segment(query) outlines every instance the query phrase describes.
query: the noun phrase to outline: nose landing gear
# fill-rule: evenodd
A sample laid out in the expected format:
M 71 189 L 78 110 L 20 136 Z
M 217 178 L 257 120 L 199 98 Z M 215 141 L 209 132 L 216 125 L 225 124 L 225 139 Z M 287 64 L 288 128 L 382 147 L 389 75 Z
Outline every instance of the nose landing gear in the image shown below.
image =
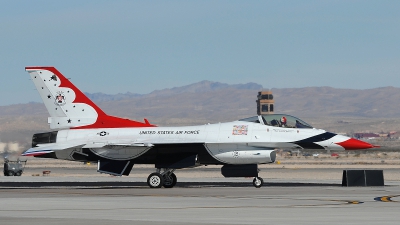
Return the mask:
M 259 188 L 262 186 L 263 186 L 264 182 L 262 178 L 260 177 L 256 177 L 253 179 L 253 183 L 254 187 Z
M 157 172 L 153 173 L 152 173 L 148 176 L 147 183 L 150 188 L 161 188 L 162 186 L 165 188 L 171 188 L 175 186 L 177 182 L 177 178 L 175 174 L 173 172 L 176 170 L 174 169 L 163 168 L 164 171 L 161 174 L 161 169 L 159 168 L 157 168 Z

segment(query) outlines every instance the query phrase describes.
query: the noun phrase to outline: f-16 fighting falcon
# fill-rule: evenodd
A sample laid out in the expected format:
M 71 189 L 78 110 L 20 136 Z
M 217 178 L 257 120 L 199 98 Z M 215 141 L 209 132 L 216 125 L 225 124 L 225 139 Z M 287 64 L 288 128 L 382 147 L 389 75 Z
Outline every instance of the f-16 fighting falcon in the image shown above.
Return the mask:
M 276 156 L 275 149 L 323 149 L 336 151 L 364 149 L 376 147 L 365 142 L 319 129 L 314 128 L 305 122 L 293 116 L 280 114 L 255 116 L 231 122 L 194 126 L 172 127 L 157 127 L 146 119 L 142 122 L 107 115 L 54 67 L 25 67 L 35 85 L 50 115 L 48 122 L 53 131 L 34 134 L 32 140 L 32 147 L 21 155 L 98 163 L 98 172 L 119 176 L 128 176 L 135 164 L 155 164 L 155 172 L 149 175 L 147 181 L 148 186 L 152 188 L 173 188 L 177 181 L 174 171 L 178 169 L 195 167 L 203 165 L 222 165 L 221 170 L 222 175 L 226 177 L 254 177 L 253 185 L 258 188 L 263 185 L 263 179 L 258 176 L 258 164 L 274 163 Z

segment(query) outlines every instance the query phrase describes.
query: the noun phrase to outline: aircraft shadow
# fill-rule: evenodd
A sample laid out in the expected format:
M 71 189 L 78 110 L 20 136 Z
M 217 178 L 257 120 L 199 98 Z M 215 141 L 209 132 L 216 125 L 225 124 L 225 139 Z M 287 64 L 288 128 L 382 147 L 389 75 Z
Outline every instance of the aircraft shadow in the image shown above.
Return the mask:
M 146 182 L 0 182 L 0 188 L 49 188 L 53 187 L 84 188 L 109 189 L 118 188 L 139 188 L 148 187 Z M 252 182 L 178 182 L 175 187 L 178 188 L 195 188 L 218 187 L 253 187 Z M 334 183 L 313 183 L 291 182 L 266 182 L 263 187 L 339 187 L 343 185 Z

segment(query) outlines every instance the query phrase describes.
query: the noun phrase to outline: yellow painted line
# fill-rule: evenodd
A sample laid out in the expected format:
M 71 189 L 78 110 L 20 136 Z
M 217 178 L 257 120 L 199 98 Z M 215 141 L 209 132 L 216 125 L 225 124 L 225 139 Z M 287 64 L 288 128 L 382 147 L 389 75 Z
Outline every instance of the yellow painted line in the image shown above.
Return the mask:
M 388 202 L 399 202 L 391 199 L 393 198 L 396 197 L 399 197 L 400 195 L 394 195 L 390 196 L 382 196 L 374 198 L 375 201 Z
M 360 204 L 364 202 L 356 201 L 349 201 L 348 204 Z

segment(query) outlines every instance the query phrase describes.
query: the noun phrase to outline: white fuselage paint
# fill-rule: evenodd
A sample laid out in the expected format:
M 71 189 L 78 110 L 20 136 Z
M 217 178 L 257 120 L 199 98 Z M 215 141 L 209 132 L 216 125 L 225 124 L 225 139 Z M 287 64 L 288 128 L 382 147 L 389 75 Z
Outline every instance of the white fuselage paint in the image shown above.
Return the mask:
M 67 143 L 82 143 L 81 148 L 89 148 L 95 154 L 108 159 L 119 160 L 126 160 L 136 158 L 148 151 L 153 145 L 162 144 L 175 144 L 198 143 L 203 144 L 211 156 L 222 163 L 235 164 L 253 164 L 270 163 L 276 160 L 270 155 L 276 148 L 301 148 L 300 146 L 291 142 L 302 140 L 325 132 L 324 130 L 316 129 L 305 129 L 274 127 L 245 121 L 235 121 L 226 123 L 212 124 L 197 126 L 173 127 L 118 128 L 88 129 L 78 129 L 62 130 L 58 132 L 57 140 L 57 144 Z M 349 139 L 348 137 L 337 135 L 328 140 L 316 143 L 328 150 L 344 150 L 344 147 L 334 144 Z M 74 148 L 61 151 L 55 151 L 58 158 L 71 159 L 71 152 L 79 152 L 80 148 Z

